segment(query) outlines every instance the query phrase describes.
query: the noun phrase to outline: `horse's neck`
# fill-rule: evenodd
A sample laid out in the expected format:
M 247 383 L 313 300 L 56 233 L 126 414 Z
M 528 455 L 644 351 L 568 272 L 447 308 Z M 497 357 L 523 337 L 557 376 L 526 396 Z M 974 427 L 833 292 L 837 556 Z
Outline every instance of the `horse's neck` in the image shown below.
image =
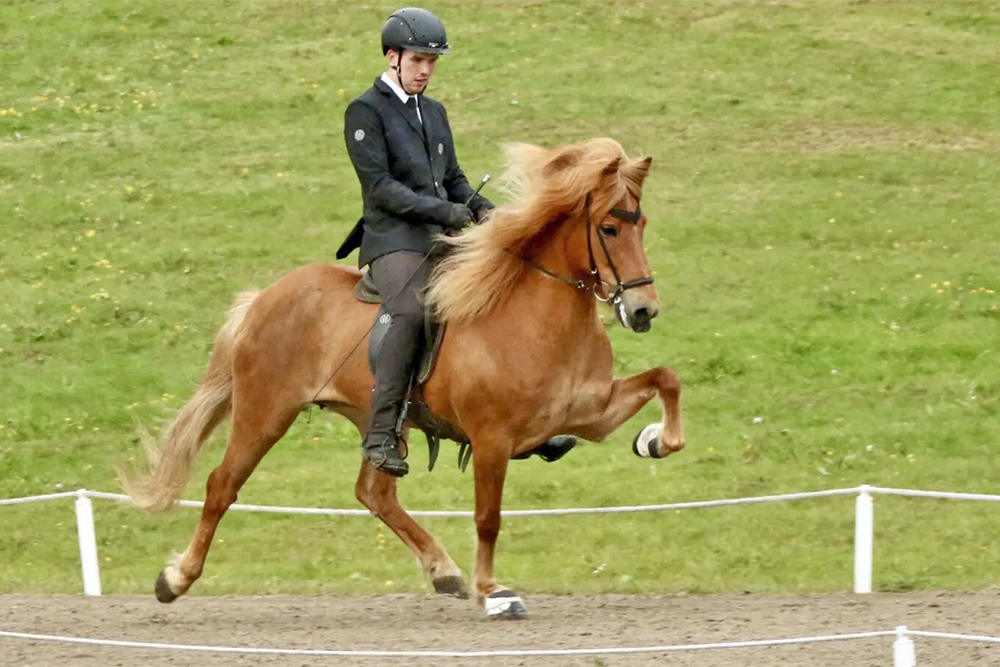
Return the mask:
M 579 336 L 597 321 L 597 302 L 590 288 L 580 289 L 574 282 L 588 279 L 590 274 L 578 267 L 573 267 L 568 258 L 575 256 L 574 240 L 569 233 L 573 226 L 569 224 L 564 224 L 553 229 L 551 234 L 537 240 L 533 247 L 525 248 L 525 255 L 534 266 L 524 271 L 501 309 L 504 313 L 495 313 L 506 319 L 511 318 L 524 322 L 530 319 L 547 332 L 546 340 L 559 341 L 562 335 L 555 335 L 557 330 L 566 335 Z
M 499 308 L 484 317 L 474 328 L 463 333 L 471 336 L 469 348 L 488 351 L 490 362 L 493 383 L 512 383 L 522 395 L 560 397 L 564 399 L 572 393 L 585 387 L 595 378 L 605 381 L 613 374 L 611 345 L 597 311 L 597 301 L 590 289 L 582 290 L 531 268 L 521 278 L 509 296 Z
M 550 345 L 566 349 L 568 340 L 574 344 L 580 342 L 593 333 L 604 335 L 597 313 L 597 301 L 590 288 L 580 289 L 574 285 L 531 268 L 522 275 L 501 308 L 486 318 L 497 317 L 496 322 L 516 322 L 518 330 L 515 335 L 531 341 L 533 346 Z M 559 276 L 570 276 L 569 268 L 565 264 L 539 259 L 539 265 Z
M 580 244 L 572 235 L 572 230 L 580 224 L 576 221 L 568 221 L 558 225 L 551 226 L 533 239 L 523 250 L 523 256 L 531 262 L 557 275 L 573 279 L 586 279 L 588 275 L 585 269 L 573 269 L 568 259 L 576 254 L 575 246 Z
M 564 399 L 596 377 L 606 381 L 612 374 L 611 345 L 597 314 L 597 301 L 590 289 L 583 290 L 532 268 L 525 268 L 508 295 L 495 309 L 475 320 L 450 323 L 438 367 L 424 391 L 434 412 L 461 425 L 460 411 L 474 410 L 483 390 L 523 402 L 549 396 L 542 403 L 549 406 L 552 397 Z M 464 394 L 477 396 L 473 403 L 465 404 Z M 547 270 L 566 269 L 554 264 L 544 265 Z
M 596 346 L 610 346 L 608 339 L 597 313 L 597 301 L 591 288 L 589 270 L 578 261 L 575 266 L 567 258 L 578 258 L 585 249 L 585 241 L 573 232 L 581 227 L 571 221 L 551 227 L 533 240 L 518 253 L 526 260 L 513 284 L 506 289 L 507 294 L 493 309 L 472 321 L 451 323 L 452 339 L 470 336 L 472 340 L 488 341 L 490 349 L 528 350 L 568 361 L 579 356 L 586 356 Z M 578 281 L 587 286 L 581 290 L 577 285 Z

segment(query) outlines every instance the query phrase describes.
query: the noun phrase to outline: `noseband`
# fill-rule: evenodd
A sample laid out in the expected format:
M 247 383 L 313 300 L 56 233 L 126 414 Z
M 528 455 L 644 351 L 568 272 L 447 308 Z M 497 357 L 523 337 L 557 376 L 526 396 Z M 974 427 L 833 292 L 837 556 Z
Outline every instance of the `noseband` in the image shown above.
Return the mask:
M 603 236 L 598 232 L 598 239 L 616 283 L 613 289 L 600 276 L 594 253 L 592 241 L 593 224 L 591 219 L 592 193 L 588 192 L 585 203 L 587 214 L 587 243 L 591 278 L 590 282 L 565 277 L 552 272 L 530 260 L 526 260 L 532 267 L 549 276 L 562 281 L 580 290 L 591 289 L 597 299 L 603 302 L 609 302 L 614 306 L 620 308 L 622 294 L 628 289 L 654 284 L 654 277 L 648 276 L 625 282 L 622 282 L 619 271 L 610 254 Z M 613 208 L 607 213 L 612 217 L 629 224 L 638 224 L 643 214 L 638 205 L 635 211 Z

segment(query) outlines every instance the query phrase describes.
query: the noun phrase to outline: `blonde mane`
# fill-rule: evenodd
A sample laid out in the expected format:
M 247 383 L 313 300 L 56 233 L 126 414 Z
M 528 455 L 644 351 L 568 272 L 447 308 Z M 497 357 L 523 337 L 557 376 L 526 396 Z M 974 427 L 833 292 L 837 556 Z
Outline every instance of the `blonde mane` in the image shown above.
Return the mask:
M 619 143 L 609 138 L 598 138 L 549 150 L 529 144 L 513 144 L 506 147 L 507 171 L 501 179 L 502 188 L 510 198 L 510 202 L 493 210 L 485 223 L 474 227 L 456 237 L 441 237 L 452 247 L 449 255 L 436 267 L 426 298 L 443 321 L 461 321 L 482 317 L 501 304 L 527 269 L 520 256 L 523 249 L 549 226 L 570 217 L 575 218 L 584 215 L 584 203 L 588 192 L 593 194 L 592 210 L 595 219 L 599 219 L 628 193 L 638 199 L 649 164 L 648 160 L 629 161 Z

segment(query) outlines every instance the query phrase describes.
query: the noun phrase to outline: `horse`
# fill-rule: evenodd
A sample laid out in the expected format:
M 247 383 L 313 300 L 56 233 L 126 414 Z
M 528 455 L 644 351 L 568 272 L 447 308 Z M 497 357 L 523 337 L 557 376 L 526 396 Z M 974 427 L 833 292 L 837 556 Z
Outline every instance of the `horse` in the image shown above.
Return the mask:
M 429 411 L 471 443 L 475 490 L 474 518 L 478 540 L 471 589 L 489 617 L 520 618 L 527 614 L 523 599 L 494 578 L 494 552 L 501 524 L 501 503 L 508 464 L 557 434 L 571 434 L 590 441 L 602 441 L 656 396 L 663 405 L 663 421 L 643 427 L 632 444 L 635 454 L 658 459 L 684 448 L 678 375 L 666 367 L 656 367 L 628 377 L 614 377 L 611 346 L 597 303 L 609 303 L 619 323 L 641 334 L 661 309 L 642 241 L 647 218 L 638 205 L 653 158 L 629 159 L 617 140 L 597 138 L 548 149 L 525 143 L 506 146 L 508 168 L 503 182 L 510 202 L 493 210 L 485 222 L 454 236 L 440 237 L 448 250 L 436 267 L 424 301 L 446 329 L 432 373 L 421 388 Z M 188 548 L 160 573 L 153 588 L 159 601 L 169 603 L 186 592 L 201 575 L 217 525 L 260 460 L 285 433 L 300 413 L 315 404 L 347 417 L 363 436 L 369 420 L 373 375 L 359 347 L 369 334 L 378 306 L 359 301 L 353 292 L 364 272 L 340 264 L 311 264 L 294 269 L 264 290 L 239 293 L 214 341 L 207 368 L 192 397 L 157 438 L 141 433 L 148 455 L 148 470 L 120 469 L 121 482 L 134 504 L 152 512 L 168 510 L 183 492 L 198 450 L 222 420 L 231 417 L 232 427 L 222 462 L 208 475 L 202 515 Z M 378 471 L 363 460 L 355 487 L 356 497 L 414 552 L 435 592 L 462 598 L 470 597 L 462 572 L 442 546 L 399 505 L 396 478 Z

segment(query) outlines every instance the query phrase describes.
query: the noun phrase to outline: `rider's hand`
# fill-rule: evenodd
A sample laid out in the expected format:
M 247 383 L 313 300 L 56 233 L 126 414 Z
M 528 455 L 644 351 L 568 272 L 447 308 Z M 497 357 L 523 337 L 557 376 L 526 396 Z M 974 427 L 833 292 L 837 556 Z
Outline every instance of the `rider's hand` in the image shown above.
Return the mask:
M 491 205 L 483 206 L 478 208 L 474 211 L 474 215 L 476 224 L 480 224 L 484 222 L 489 213 L 495 208 Z
M 474 221 L 474 217 L 473 213 L 468 207 L 463 204 L 453 202 L 449 215 L 447 226 L 454 229 L 461 229 L 470 223 Z

